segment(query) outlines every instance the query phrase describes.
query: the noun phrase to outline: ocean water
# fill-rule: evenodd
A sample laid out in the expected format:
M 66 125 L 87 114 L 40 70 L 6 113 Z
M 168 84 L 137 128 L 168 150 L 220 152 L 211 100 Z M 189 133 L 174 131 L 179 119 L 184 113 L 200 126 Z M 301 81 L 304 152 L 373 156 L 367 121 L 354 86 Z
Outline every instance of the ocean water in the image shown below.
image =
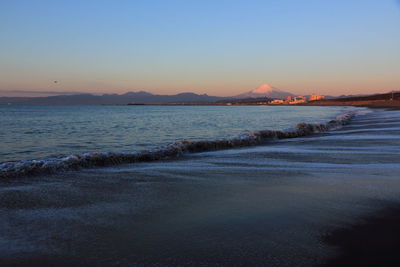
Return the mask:
M 399 203 L 400 181 L 400 111 L 375 110 L 358 112 L 349 123 L 336 130 L 304 137 L 282 139 L 258 146 L 250 146 L 234 149 L 188 154 L 175 160 L 163 160 L 75 170 L 11 179 L 0 179 L 0 266 L 261 266 L 318 266 L 339 252 L 336 247 L 330 247 L 320 239 L 336 227 L 357 224 L 359 218 L 379 210 L 387 204 Z M 260 110 L 285 111 L 284 107 L 275 109 L 260 107 Z
M 338 114 L 343 113 L 350 108 L 340 107 L 243 106 L 41 106 L 19 105 L 0 105 L 0 162 L 57 158 L 69 155 L 90 152 L 131 152 L 151 149 L 167 145 L 183 139 L 196 140 L 206 140 L 234 138 L 251 131 L 260 130 L 287 130 L 293 128 L 298 122 L 317 123 L 322 123 L 335 118 Z

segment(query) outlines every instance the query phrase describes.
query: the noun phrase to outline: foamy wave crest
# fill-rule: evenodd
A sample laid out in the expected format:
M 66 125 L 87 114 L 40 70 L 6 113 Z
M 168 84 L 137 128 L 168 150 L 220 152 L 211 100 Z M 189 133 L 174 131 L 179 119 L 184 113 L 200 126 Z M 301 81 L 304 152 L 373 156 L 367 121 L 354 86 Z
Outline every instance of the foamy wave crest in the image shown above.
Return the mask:
M 10 178 L 53 173 L 61 171 L 72 170 L 77 170 L 83 168 L 107 166 L 127 163 L 131 163 L 149 161 L 153 161 L 178 157 L 186 153 L 191 153 L 218 150 L 247 146 L 259 145 L 270 139 L 283 139 L 300 137 L 335 129 L 349 123 L 356 112 L 351 112 L 339 116 L 334 120 L 327 123 L 321 124 L 300 123 L 296 125 L 295 129 L 291 131 L 280 131 L 266 130 L 249 132 L 236 138 L 230 139 L 196 141 L 184 140 L 160 148 L 138 152 L 125 152 L 121 153 L 107 152 L 96 153 L 96 152 L 71 155 L 61 158 L 53 158 L 42 160 L 28 160 L 16 162 L 10 162 L 0 163 L 0 178 Z

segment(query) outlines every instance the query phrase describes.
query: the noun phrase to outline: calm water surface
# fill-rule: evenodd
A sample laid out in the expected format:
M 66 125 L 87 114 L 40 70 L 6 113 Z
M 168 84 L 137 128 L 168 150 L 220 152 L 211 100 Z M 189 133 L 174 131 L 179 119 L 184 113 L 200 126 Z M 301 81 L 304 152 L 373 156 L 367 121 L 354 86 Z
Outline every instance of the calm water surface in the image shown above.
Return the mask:
M 156 147 L 168 144 L 177 140 L 185 139 L 198 140 L 203 139 L 232 138 L 249 131 L 267 129 L 285 130 L 292 127 L 299 122 L 325 122 L 344 112 L 346 108 L 340 107 L 293 107 L 281 106 L 277 107 L 263 106 L 35 106 L 13 105 L 0 105 L 0 162 L 30 159 L 42 159 L 50 157 L 57 157 L 75 153 L 112 151 L 116 152 L 142 150 Z

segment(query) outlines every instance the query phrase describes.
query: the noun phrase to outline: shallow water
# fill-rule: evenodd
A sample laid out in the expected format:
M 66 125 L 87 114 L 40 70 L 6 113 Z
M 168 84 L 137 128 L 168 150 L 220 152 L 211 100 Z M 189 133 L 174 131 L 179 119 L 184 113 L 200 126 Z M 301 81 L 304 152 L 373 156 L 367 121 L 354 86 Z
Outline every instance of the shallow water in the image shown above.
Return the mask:
M 308 122 L 312 123 L 325 122 L 344 112 L 347 108 L 339 107 L 278 107 L 256 106 L 110 106 L 42 106 L 0 105 L 0 162 L 27 160 L 35 160 L 88 152 L 128 152 L 149 149 L 169 144 L 177 140 L 185 139 L 198 140 L 236 137 L 249 131 L 269 129 L 274 130 L 282 130 L 294 127 L 297 122 Z
M 328 230 L 338 225 L 351 222 L 359 216 L 377 209 L 389 202 L 399 202 L 400 182 L 398 174 L 400 170 L 400 111 L 376 111 L 355 117 L 351 124 L 338 130 L 309 137 L 281 140 L 260 146 L 203 153 L 189 154 L 181 159 L 120 165 L 114 167 L 72 171 L 51 175 L 0 181 L 0 265 L 42 265 L 46 266 L 94 265 L 176 266 L 223 265 L 312 266 L 335 254 L 335 250 L 322 243 L 319 238 Z M 384 125 L 384 129 L 377 136 L 376 128 Z

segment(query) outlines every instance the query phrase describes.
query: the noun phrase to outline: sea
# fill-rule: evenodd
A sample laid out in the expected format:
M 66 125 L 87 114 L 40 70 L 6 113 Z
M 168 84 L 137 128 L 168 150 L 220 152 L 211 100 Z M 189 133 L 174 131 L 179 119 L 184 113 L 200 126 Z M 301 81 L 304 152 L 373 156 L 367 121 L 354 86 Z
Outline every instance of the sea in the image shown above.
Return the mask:
M 182 140 L 192 140 L 192 141 L 235 138 L 252 131 L 263 130 L 290 130 L 299 122 L 314 123 L 324 123 L 349 110 L 349 107 L 248 106 L 45 106 L 23 105 L 0 105 L 0 163 L 30 160 L 42 160 L 59 158 L 74 154 L 93 152 L 130 152 L 148 150 L 167 145 Z
M 0 266 L 286 266 L 320 266 L 341 251 L 322 240 L 339 226 L 351 226 L 366 215 L 373 214 L 389 204 L 399 204 L 400 180 L 400 111 L 345 107 L 272 106 L 11 106 L 0 106 L 1 161 L 0 166 Z

